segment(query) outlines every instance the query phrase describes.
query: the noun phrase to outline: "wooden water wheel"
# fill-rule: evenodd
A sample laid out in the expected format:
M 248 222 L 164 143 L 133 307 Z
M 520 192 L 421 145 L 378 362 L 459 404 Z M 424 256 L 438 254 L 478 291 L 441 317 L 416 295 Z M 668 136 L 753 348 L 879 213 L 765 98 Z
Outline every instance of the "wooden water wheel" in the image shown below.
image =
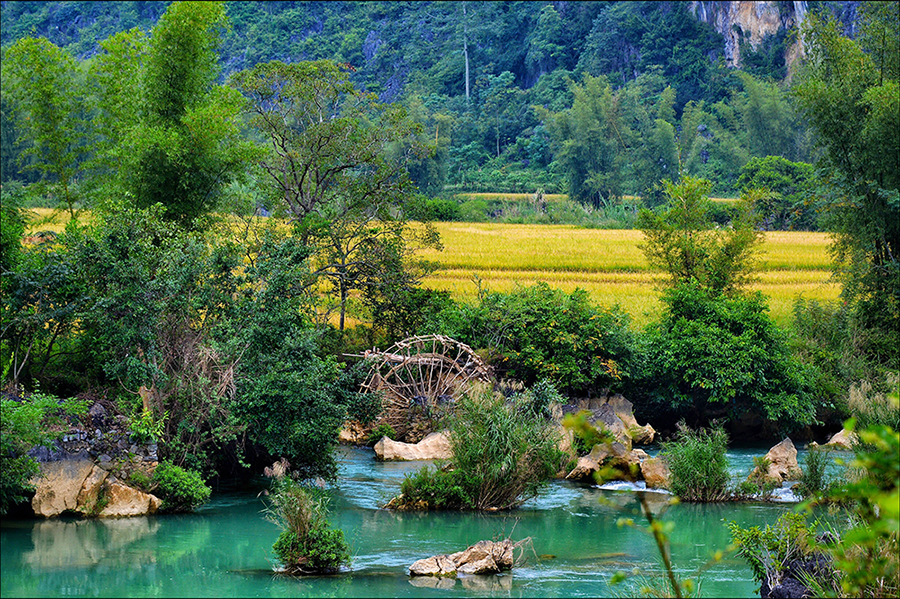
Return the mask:
M 364 358 L 372 363 L 369 375 L 360 388 L 365 392 L 380 392 L 384 394 L 383 415 L 379 422 L 389 424 L 400 438 L 406 438 L 418 419 L 430 419 L 438 415 L 439 409 L 453 403 L 472 381 L 491 381 L 492 371 L 470 347 L 449 337 L 437 335 L 411 337 L 398 342 L 386 351 L 365 351 Z

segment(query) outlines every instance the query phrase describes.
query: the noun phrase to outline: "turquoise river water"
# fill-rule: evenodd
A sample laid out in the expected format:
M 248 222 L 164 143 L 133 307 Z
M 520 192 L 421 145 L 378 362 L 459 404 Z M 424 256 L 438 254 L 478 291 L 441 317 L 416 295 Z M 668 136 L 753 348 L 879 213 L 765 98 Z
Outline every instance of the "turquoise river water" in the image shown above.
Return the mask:
M 271 547 L 278 534 L 278 528 L 265 520 L 257 490 L 214 493 L 211 501 L 193 514 L 106 520 L 53 519 L 47 520 L 4 520 L 0 529 L 0 596 L 5 597 L 461 597 L 474 596 L 545 597 L 604 597 L 637 595 L 628 582 L 610 587 L 612 574 L 638 569 L 647 577 L 661 572 L 653 539 L 645 532 L 616 524 L 619 517 L 634 517 L 639 506 L 632 486 L 616 490 L 555 480 L 543 495 L 515 511 L 503 513 L 399 513 L 378 508 L 398 491 L 403 477 L 424 463 L 378 463 L 369 449 L 341 448 L 342 472 L 338 482 L 332 484 L 331 524 L 344 530 L 353 555 L 351 568 L 339 574 L 295 579 L 274 575 Z M 731 541 L 725 523 L 733 520 L 744 526 L 765 525 L 793 506 L 789 503 L 727 503 L 706 505 L 682 504 L 668 507 L 663 518 L 674 523 L 672 554 L 678 575 L 691 576 L 706 566 L 715 550 L 725 550 Z M 526 552 L 527 562 L 503 576 L 461 576 L 457 579 L 409 578 L 406 570 L 416 560 L 436 554 L 456 552 L 480 540 L 509 536 L 516 540 L 531 536 L 533 551 Z M 750 569 L 741 558 L 731 556 L 705 570 L 700 578 L 703 597 L 758 597 Z M 729 452 L 729 462 L 735 477 L 747 475 L 758 450 Z M 668 496 L 652 493 L 654 507 L 662 510 Z

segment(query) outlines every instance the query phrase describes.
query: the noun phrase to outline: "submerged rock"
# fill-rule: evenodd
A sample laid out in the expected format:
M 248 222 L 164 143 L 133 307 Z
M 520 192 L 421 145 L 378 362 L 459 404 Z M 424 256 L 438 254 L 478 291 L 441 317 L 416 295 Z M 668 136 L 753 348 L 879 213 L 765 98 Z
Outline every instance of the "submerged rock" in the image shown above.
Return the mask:
M 376 460 L 384 461 L 404 461 L 446 459 L 452 458 L 449 439 L 446 434 L 441 431 L 429 434 L 419 442 L 414 444 L 394 441 L 387 437 L 383 437 L 374 446 Z

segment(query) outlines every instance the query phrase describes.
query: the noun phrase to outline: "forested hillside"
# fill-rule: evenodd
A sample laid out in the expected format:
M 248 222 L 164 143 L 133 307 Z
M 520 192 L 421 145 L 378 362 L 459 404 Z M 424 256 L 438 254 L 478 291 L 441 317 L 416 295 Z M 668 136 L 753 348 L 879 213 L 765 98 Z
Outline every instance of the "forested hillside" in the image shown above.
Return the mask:
M 469 191 L 570 193 L 573 198 L 602 209 L 628 195 L 659 195 L 658 181 L 681 170 L 713 181 L 715 194 L 737 195 L 741 170 L 753 157 L 778 156 L 794 162 L 811 162 L 812 152 L 805 127 L 783 91 L 790 61 L 796 59 L 795 26 L 806 9 L 823 3 L 852 29 L 855 3 L 840 2 L 758 3 L 775 12 L 775 28 L 743 31 L 737 23 L 730 25 L 718 2 L 226 2 L 228 20 L 219 53 L 223 80 L 233 73 L 273 59 L 289 62 L 326 59 L 345 65 L 355 86 L 377 94 L 382 102 L 401 102 L 424 127 L 423 137 L 435 145 L 434 155 L 411 166 L 412 176 L 422 191 L 433 196 L 443 191 Z M 44 36 L 80 61 L 89 62 L 99 53 L 101 40 L 134 27 L 148 33 L 169 4 L 164 2 L 2 2 L 2 47 L 26 36 Z M 15 135 L 4 103 L 3 180 L 36 176 L 15 166 Z M 741 35 L 721 35 L 722 27 Z

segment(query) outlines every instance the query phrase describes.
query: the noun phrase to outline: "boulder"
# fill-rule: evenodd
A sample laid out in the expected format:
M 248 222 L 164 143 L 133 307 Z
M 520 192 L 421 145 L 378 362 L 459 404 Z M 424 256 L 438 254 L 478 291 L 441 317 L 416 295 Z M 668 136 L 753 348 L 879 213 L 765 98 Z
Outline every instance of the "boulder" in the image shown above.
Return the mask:
M 771 448 L 765 457 L 769 464 L 766 472 L 760 472 L 758 467 L 753 470 L 748 477 L 748 480 L 758 480 L 762 479 L 779 484 L 786 480 L 798 480 L 802 475 L 797 459 L 797 451 L 790 438 L 786 438 Z
M 824 446 L 831 449 L 844 450 L 852 450 L 854 445 L 858 442 L 858 438 L 855 433 L 843 429 L 832 436 Z
M 385 436 L 374 445 L 376 459 L 383 461 L 402 461 L 448 459 L 452 457 L 449 440 L 446 434 L 441 431 L 429 434 L 419 442 L 414 444 L 394 441 Z
M 448 556 L 444 554 L 416 561 L 409 569 L 410 576 L 437 576 L 441 577 L 454 576 L 458 573 L 469 574 L 492 574 L 511 569 L 513 565 L 513 550 L 515 546 L 509 538 L 501 541 L 480 541 L 464 550 Z
M 652 443 L 655 437 L 655 431 L 651 425 L 640 426 L 637 422 L 633 414 L 633 404 L 620 394 L 616 394 L 608 398 L 607 402 L 614 412 L 624 425 L 632 442 L 639 444 L 648 444 Z
M 409 572 L 410 576 L 455 576 L 457 569 L 455 562 L 446 555 L 443 554 L 415 561 L 410 567 Z
M 346 423 L 339 433 L 339 442 L 343 444 L 348 444 L 361 445 L 366 443 L 368 439 L 364 426 L 360 423 L 356 421 L 352 421 Z
M 640 462 L 639 458 L 630 451 L 620 442 L 596 444 L 589 454 L 578 459 L 575 467 L 565 478 L 569 480 L 594 482 L 594 474 L 605 467 L 614 468 L 619 474 L 618 478 L 625 480 L 636 480 L 632 470 L 632 466 L 638 466 Z
M 641 462 L 641 472 L 646 484 L 647 488 L 655 488 L 668 489 L 670 482 L 671 473 L 667 464 L 663 458 L 648 458 Z
M 57 516 L 66 511 L 75 511 L 78 506 L 78 498 L 86 479 L 92 473 L 94 466 L 93 462 L 87 459 L 65 460 L 41 463 L 41 474 L 30 482 L 37 488 L 32 501 L 32 507 L 36 515 L 47 517 Z
M 103 490 L 103 487 L 109 476 L 109 472 L 95 464 L 92 469 L 84 481 L 77 497 L 77 510 L 84 514 L 89 514 L 93 513 Z
M 625 424 L 615 412 L 610 404 L 606 403 L 593 412 L 594 424 L 596 426 L 600 424 L 613 435 L 617 442 L 621 443 L 627 450 L 631 449 L 632 440 Z
M 119 482 L 115 481 L 107 486 L 103 493 L 108 503 L 99 513 L 99 517 L 117 517 L 147 515 L 156 513 L 162 501 L 154 495 L 145 493 Z

